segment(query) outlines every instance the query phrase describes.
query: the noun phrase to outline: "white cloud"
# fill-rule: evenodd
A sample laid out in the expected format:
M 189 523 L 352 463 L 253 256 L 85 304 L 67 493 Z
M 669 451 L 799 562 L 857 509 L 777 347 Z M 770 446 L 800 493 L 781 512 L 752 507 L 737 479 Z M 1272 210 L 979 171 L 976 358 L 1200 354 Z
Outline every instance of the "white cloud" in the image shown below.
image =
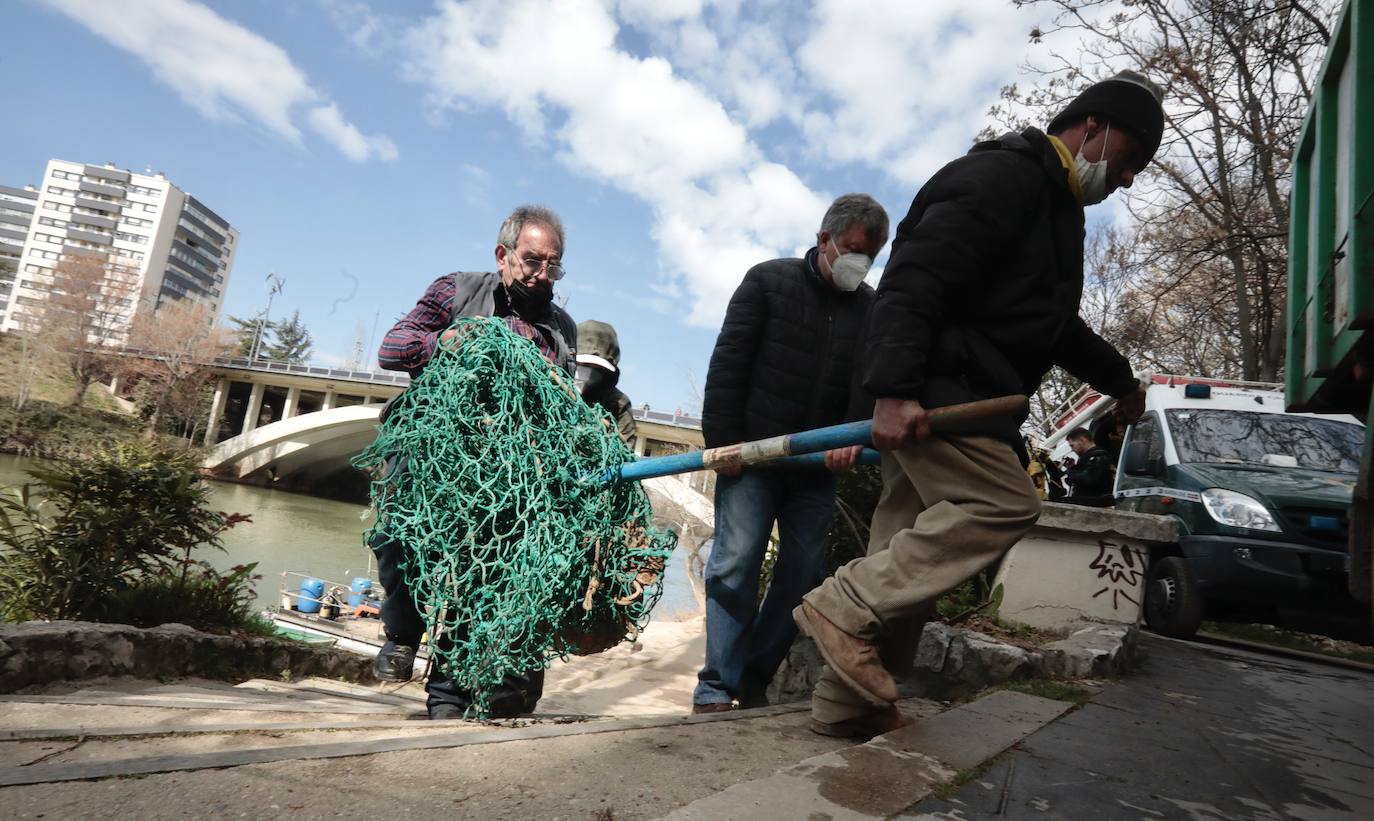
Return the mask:
M 311 109 L 308 114 L 308 120 L 316 132 L 332 143 L 347 157 L 356 162 L 365 162 L 372 154 L 384 161 L 394 161 L 399 156 L 393 141 L 384 136 L 366 137 L 353 125 L 344 119 L 336 104 L 331 102 Z
M 808 10 L 777 0 L 437 0 L 433 15 L 410 25 L 374 14 L 362 0 L 320 0 L 349 39 L 372 55 L 401 54 L 405 76 L 423 86 L 429 112 L 500 110 L 535 148 L 545 148 L 574 172 L 641 198 L 651 209 L 661 277 L 639 303 L 684 313 L 690 323 L 714 327 L 743 271 L 763 260 L 805 249 L 827 203 L 824 193 L 813 190 L 784 162 L 801 157 L 840 189 L 856 165 L 872 169 L 914 190 L 939 166 L 967 150 L 1003 85 L 1015 80 L 1026 53 L 1032 15 L 1001 0 L 876 0 L 868 4 L 818 0 Z
M 743 272 L 760 261 L 792 251 L 816 229 L 827 202 L 786 167 L 770 161 L 717 99 L 676 73 L 666 59 L 637 57 L 617 47 L 618 26 L 605 7 L 592 0 L 565 0 L 552 6 L 531 0 L 478 0 L 462 3 L 439 2 L 436 15 L 412 30 L 406 74 L 425 85 L 429 103 L 438 108 L 499 107 L 535 143 L 546 144 L 572 170 L 640 197 L 651 206 L 664 280 L 651 304 L 686 304 L 687 322 L 714 327 Z
M 335 103 L 313 87 L 305 73 L 294 64 L 284 49 L 193 0 L 42 0 L 101 38 L 139 58 L 160 82 L 174 90 L 184 102 L 208 118 L 220 121 L 252 121 L 295 145 L 302 145 L 301 120 L 349 159 L 361 162 L 373 157 L 392 161 L 398 156 L 394 144 L 384 136 L 369 137 L 345 119 Z
M 919 184 L 944 163 L 967 150 L 1003 85 L 1013 80 L 1025 56 L 1031 19 L 1002 0 L 962 0 L 956 3 L 912 3 L 907 0 L 883 0 L 862 4 L 836 0 L 817 0 L 815 29 L 798 51 L 811 88 L 820 92 L 824 103 L 810 105 L 803 127 L 808 142 L 829 160 L 862 163 L 885 170 L 904 183 Z

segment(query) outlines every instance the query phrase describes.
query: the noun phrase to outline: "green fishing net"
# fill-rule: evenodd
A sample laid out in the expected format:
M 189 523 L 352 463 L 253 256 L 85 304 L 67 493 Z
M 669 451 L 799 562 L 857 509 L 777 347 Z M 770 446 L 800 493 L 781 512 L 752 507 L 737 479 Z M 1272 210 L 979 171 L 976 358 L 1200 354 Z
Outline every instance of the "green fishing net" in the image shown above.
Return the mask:
M 418 609 L 428 626 L 432 659 L 457 685 L 474 693 L 473 717 L 487 717 L 490 694 L 506 675 L 542 670 L 554 656 L 600 651 L 638 633 L 660 595 L 664 563 L 676 544 L 675 533 L 650 526 L 651 506 L 639 483 L 603 481 L 635 456 L 617 436 L 615 423 L 602 409 L 584 404 L 570 378 L 496 318 L 458 319 L 456 339 L 442 342 L 424 371 L 393 404 L 374 441 L 353 463 L 373 476 L 371 491 L 376 518 L 367 540 L 384 533 L 405 545 L 403 572 Z

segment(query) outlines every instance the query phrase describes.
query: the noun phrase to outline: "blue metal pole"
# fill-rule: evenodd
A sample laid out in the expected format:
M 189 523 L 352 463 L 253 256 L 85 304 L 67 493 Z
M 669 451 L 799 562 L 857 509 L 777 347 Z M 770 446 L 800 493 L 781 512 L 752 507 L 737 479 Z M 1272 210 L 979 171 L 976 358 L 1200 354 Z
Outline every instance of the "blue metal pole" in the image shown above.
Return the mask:
M 634 481 L 661 476 L 736 465 L 749 466 L 802 457 L 799 461 L 785 463 L 790 466 L 823 464 L 821 451 L 857 445 L 872 447 L 872 420 L 865 420 L 699 451 L 640 460 L 622 465 L 618 473 L 610 471 L 600 477 L 601 481 Z M 1028 401 L 1025 396 L 1013 395 L 935 409 L 926 413 L 931 430 L 937 432 L 953 432 L 965 425 L 1003 416 L 1015 416 L 1019 422 L 1025 418 Z
M 654 477 L 739 464 L 747 466 L 798 454 L 803 454 L 843 447 L 871 444 L 872 421 L 868 420 L 839 425 L 700 451 L 661 457 L 656 457 L 622 465 L 618 477 L 621 481 L 636 481 Z M 614 480 L 616 476 L 606 476 L 605 480 Z

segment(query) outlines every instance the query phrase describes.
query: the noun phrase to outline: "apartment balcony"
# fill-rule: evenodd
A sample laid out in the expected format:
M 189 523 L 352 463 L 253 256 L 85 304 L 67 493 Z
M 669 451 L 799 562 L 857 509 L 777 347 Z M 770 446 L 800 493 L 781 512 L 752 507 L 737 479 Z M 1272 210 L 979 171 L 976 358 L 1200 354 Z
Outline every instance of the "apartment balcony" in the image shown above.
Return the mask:
M 131 176 L 130 172 L 98 166 L 86 165 L 83 171 L 84 175 L 109 180 L 120 183 L 127 183 L 131 180 Z
M 107 229 L 114 229 L 116 226 L 116 221 L 110 218 L 93 215 L 76 213 L 70 214 L 70 222 L 76 224 L 94 226 Z
M 109 235 L 84 231 L 73 228 L 67 228 L 67 236 L 72 239 L 88 242 L 101 245 L 112 245 L 114 239 Z
M 107 213 L 118 214 L 123 210 L 120 204 L 85 198 L 78 196 L 75 201 L 75 205 L 79 207 L 107 212 Z M 90 183 L 82 183 L 83 187 Z
M 79 190 L 84 192 L 97 194 L 122 199 L 125 197 L 125 190 L 121 187 L 91 182 L 83 180 L 78 185 Z
M 193 226 L 197 230 L 201 231 L 203 235 L 200 239 L 205 240 L 209 240 L 219 247 L 225 244 L 225 238 L 221 232 L 211 227 L 188 212 L 184 210 L 179 214 L 179 220 L 187 225 Z M 189 231 L 190 234 L 195 235 L 195 231 Z
M 91 249 L 75 246 L 65 246 L 63 249 L 63 257 L 76 256 L 89 257 L 104 260 L 108 259 L 109 255 L 107 252 L 95 249 Z

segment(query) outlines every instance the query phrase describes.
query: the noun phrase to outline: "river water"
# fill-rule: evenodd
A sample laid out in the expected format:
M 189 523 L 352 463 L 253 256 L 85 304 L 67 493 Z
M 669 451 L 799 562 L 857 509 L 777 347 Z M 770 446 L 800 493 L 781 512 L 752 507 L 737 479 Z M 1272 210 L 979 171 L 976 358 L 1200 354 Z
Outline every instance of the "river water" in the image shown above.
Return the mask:
M 218 568 L 257 561 L 257 572 L 264 576 L 257 586 L 257 598 L 264 607 L 277 602 L 284 571 L 297 571 L 346 584 L 354 577 L 369 575 L 369 551 L 361 539 L 370 522 L 361 517 L 367 509 L 360 505 L 233 483 L 212 482 L 212 509 L 252 515 L 252 522 L 238 525 L 223 534 L 224 551 L 203 550 L 198 557 Z M 700 612 L 681 554 L 673 556 L 668 564 L 663 597 L 653 613 L 656 619 L 674 620 Z M 28 480 L 25 470 L 35 463 L 12 455 L 0 454 L 0 487 L 18 484 Z

